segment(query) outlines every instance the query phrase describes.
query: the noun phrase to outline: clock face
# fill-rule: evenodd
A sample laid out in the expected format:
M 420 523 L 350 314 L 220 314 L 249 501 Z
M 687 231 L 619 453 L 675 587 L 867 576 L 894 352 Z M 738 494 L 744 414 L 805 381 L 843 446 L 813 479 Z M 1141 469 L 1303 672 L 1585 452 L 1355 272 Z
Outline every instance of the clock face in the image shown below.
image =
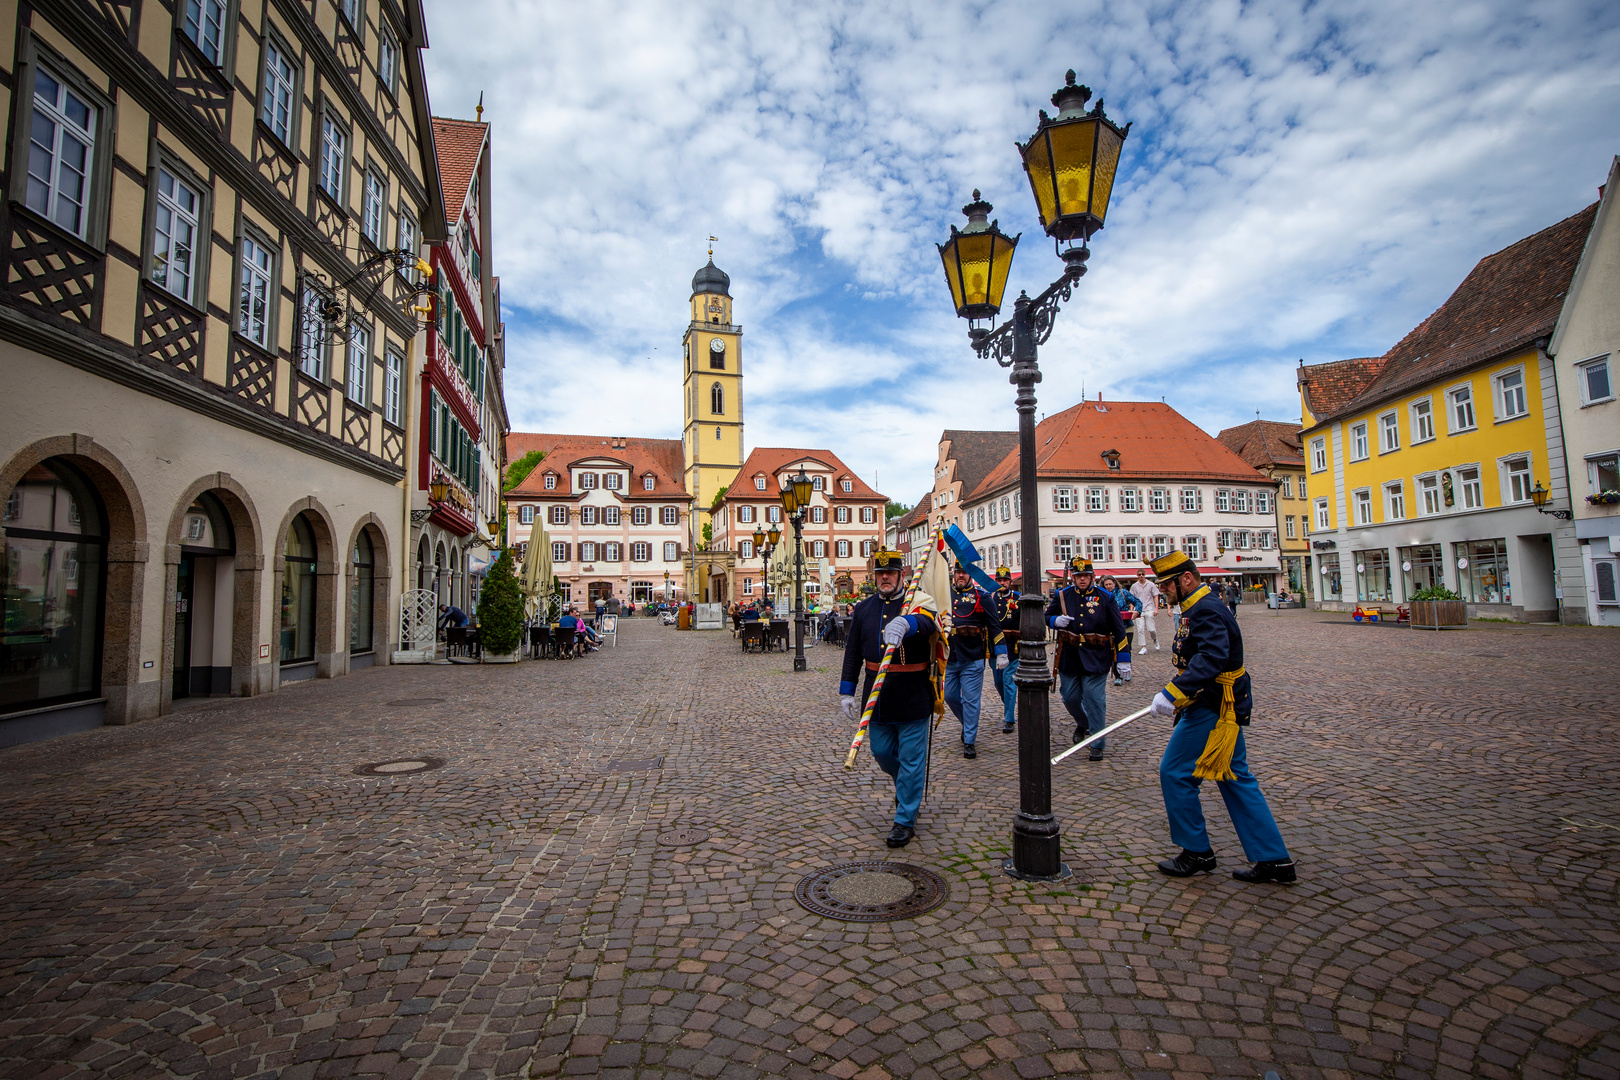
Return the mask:
M 725 352 L 725 347 L 724 342 L 720 339 L 716 338 L 711 340 L 711 352 L 718 354 Z

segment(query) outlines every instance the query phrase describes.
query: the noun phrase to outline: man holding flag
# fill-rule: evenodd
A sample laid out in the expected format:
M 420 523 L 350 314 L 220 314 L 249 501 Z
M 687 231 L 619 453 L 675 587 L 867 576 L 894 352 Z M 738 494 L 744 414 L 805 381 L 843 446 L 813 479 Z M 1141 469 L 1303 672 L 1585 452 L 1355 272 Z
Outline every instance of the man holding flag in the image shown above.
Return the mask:
M 913 836 L 927 775 L 930 722 L 936 699 L 932 674 L 932 640 L 938 629 L 926 596 L 918 595 L 907 613 L 903 586 L 904 559 L 901 553 L 884 549 L 876 553 L 872 574 L 877 591 L 853 607 L 839 689 L 842 713 L 854 722 L 860 715 L 882 663 L 886 646 L 896 646 L 868 725 L 867 737 L 874 760 L 894 780 L 896 802 L 893 827 L 885 842 L 891 849 L 905 846 Z M 857 699 L 855 680 L 864 666 L 864 684 Z

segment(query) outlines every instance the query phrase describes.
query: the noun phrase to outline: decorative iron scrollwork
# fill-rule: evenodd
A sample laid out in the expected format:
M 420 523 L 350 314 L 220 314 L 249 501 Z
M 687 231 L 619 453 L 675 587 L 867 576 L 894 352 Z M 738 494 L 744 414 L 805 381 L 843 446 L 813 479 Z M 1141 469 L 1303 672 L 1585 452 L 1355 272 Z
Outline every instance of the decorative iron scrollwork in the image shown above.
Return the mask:
M 436 295 L 430 269 L 417 253 L 407 249 L 380 251 L 367 259 L 344 281 L 329 285 L 317 271 L 307 270 L 300 277 L 298 355 L 300 366 L 307 370 L 323 370 L 327 347 L 335 341 L 350 341 L 356 327 L 361 325 L 361 312 L 374 302 L 383 284 L 390 276 L 404 285 L 409 297 Z M 431 307 L 419 306 L 411 309 L 423 321 L 431 314 Z M 408 276 L 414 270 L 418 276 Z

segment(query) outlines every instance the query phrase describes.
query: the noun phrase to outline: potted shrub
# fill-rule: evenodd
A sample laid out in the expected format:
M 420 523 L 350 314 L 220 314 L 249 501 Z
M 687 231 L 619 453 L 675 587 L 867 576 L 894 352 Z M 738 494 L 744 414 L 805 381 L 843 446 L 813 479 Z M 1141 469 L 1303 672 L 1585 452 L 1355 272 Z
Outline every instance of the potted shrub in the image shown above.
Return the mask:
M 488 663 L 508 663 L 516 661 L 523 631 L 523 599 L 515 576 L 513 560 L 510 551 L 504 549 L 489 570 L 481 593 L 477 610 L 479 625 L 482 662 Z
M 1419 590 L 1410 597 L 1411 609 L 1411 623 L 1413 627 L 1433 629 L 1450 628 L 1466 628 L 1468 622 L 1466 604 L 1458 594 L 1443 586 L 1437 586 Z

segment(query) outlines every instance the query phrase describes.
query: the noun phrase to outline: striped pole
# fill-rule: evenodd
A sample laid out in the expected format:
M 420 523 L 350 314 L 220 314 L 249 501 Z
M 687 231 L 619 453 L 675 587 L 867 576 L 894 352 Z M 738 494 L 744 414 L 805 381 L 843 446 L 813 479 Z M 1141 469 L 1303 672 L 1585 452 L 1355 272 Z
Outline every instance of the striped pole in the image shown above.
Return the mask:
M 897 647 L 889 644 L 885 649 L 881 663 L 844 762 L 845 770 L 852 770 L 860 747 L 867 732 L 869 723 Z M 928 560 L 935 554 L 940 534 L 936 528 L 924 553 L 917 565 L 904 597 L 901 615 L 910 614 Z

